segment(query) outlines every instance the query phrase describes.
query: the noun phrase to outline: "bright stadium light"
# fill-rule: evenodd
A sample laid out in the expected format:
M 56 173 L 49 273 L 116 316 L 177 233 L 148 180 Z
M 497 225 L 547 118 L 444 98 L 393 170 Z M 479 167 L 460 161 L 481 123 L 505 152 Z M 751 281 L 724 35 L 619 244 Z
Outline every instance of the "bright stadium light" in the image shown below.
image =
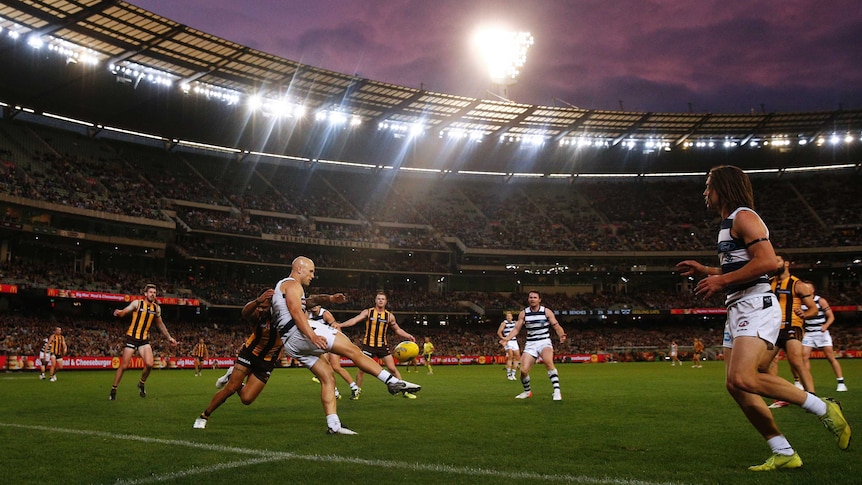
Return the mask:
M 528 32 L 517 32 L 494 29 L 482 29 L 474 36 L 474 41 L 487 68 L 491 82 L 500 86 L 510 85 L 515 83 L 522 67 L 525 63 L 527 51 L 534 44 L 534 37 Z

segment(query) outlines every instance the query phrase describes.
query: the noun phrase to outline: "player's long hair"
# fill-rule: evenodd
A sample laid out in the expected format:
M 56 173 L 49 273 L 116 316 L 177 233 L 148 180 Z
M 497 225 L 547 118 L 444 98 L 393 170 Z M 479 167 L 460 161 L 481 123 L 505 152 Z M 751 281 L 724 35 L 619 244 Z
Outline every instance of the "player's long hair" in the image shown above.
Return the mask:
M 755 209 L 753 191 L 749 177 L 739 167 L 730 165 L 723 165 L 714 167 L 709 171 L 710 183 L 710 188 L 718 193 L 720 205 L 730 213 L 738 207 L 747 207 L 751 209 Z

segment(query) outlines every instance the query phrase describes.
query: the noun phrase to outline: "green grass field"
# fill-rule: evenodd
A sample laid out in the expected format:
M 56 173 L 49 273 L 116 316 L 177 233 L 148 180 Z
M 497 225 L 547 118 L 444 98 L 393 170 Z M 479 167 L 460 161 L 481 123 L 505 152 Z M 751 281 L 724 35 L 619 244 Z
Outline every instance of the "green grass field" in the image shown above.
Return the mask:
M 805 462 L 801 470 L 755 473 L 745 467 L 763 462 L 771 453 L 723 388 L 723 362 L 707 362 L 701 370 L 658 363 L 559 365 L 564 401 L 552 402 L 550 384 L 541 365 L 532 372 L 534 397 L 524 401 L 514 400 L 521 384 L 506 380 L 502 366 L 439 366 L 433 376 L 404 372 L 404 377 L 425 386 L 415 401 L 391 396 L 377 379 L 366 379 L 360 401 L 339 400 L 339 416 L 358 436 L 326 436 L 318 388 L 306 369 L 278 369 L 257 401 L 246 408 L 235 395 L 214 413 L 206 430 L 192 429 L 193 421 L 215 392 L 213 384 L 222 371 L 209 370 L 196 379 L 192 370 L 155 370 L 148 381 L 148 397 L 140 398 L 135 387 L 140 371 L 126 373 L 116 402 L 107 400 L 113 371 L 70 371 L 58 373 L 58 382 L 41 381 L 35 373 L 0 373 L 0 474 L 4 483 L 197 483 L 504 483 L 526 481 L 541 483 L 662 484 L 816 483 L 843 484 L 862 483 L 862 460 L 854 446 L 842 453 L 816 418 L 795 407 L 775 410 L 779 424 Z M 843 360 L 849 392 L 837 394 L 854 429 L 862 429 L 862 361 Z M 812 370 L 821 395 L 834 395 L 834 377 L 826 361 L 815 361 Z M 348 396 L 347 385 L 339 381 L 342 392 Z

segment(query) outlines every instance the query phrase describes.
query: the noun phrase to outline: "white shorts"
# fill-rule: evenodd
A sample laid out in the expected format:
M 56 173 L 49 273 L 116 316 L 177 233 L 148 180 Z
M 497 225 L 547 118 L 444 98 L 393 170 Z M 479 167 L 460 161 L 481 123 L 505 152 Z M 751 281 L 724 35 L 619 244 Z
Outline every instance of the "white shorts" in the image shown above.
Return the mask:
M 50 365 L 51 361 L 51 354 L 46 352 L 40 352 L 39 357 L 40 362 L 45 365 Z
M 524 354 L 528 354 L 536 358 L 540 357 L 541 353 L 545 348 L 549 348 L 553 349 L 552 342 L 550 338 L 534 341 L 527 341 L 525 347 L 523 351 Z
M 304 335 L 296 326 L 289 331 L 282 339 L 285 353 L 297 360 L 309 369 L 315 365 L 321 355 L 331 350 L 338 330 L 324 323 L 313 323 L 309 322 L 315 334 L 326 338 L 328 348 L 324 349 L 319 348 Z
M 732 349 L 734 339 L 738 337 L 759 337 L 773 346 L 777 340 L 781 324 L 781 310 L 774 294 L 757 294 L 745 297 L 732 303 L 727 309 L 727 321 L 724 333 L 723 347 Z
M 833 347 L 833 342 L 830 333 L 827 329 L 826 331 L 821 331 L 805 332 L 802 342 L 802 346 L 821 349 L 827 347 Z
M 519 351 L 520 349 L 517 340 L 512 339 L 512 340 L 507 341 L 506 345 L 505 346 L 505 350 L 510 351 L 508 350 L 515 351 Z

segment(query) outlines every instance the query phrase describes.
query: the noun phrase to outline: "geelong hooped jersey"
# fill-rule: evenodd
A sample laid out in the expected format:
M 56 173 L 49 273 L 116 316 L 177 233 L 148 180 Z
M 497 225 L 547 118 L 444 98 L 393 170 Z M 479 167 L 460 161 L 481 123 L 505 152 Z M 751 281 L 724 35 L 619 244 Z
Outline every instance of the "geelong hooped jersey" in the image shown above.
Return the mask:
M 46 354 L 50 352 L 50 346 L 48 337 L 43 339 L 43 344 L 41 350 L 42 353 L 46 353 Z
M 279 281 L 274 288 L 275 292 L 272 298 L 272 318 L 278 332 L 279 336 L 284 337 L 289 331 L 293 329 L 296 325 L 288 309 L 285 295 L 281 290 L 282 284 L 287 281 L 295 281 L 294 278 L 288 277 Z M 302 311 L 306 313 L 306 300 L 304 292 L 301 301 L 302 307 Z
M 324 317 L 326 311 L 324 308 L 320 308 L 317 313 L 311 312 L 308 313 L 309 322 L 323 323 L 324 324 L 326 323 Z
M 540 306 L 537 311 L 532 311 L 530 307 L 525 308 L 525 312 L 524 325 L 526 329 L 526 339 L 528 342 L 542 340 L 550 338 L 550 323 L 545 313 L 545 306 Z
M 816 294 L 813 298 L 815 302 L 818 311 L 815 316 L 805 319 L 804 324 L 804 328 L 805 332 L 818 332 L 822 330 L 822 325 L 826 323 L 827 317 L 820 303 L 820 296 Z M 807 311 L 808 307 L 802 303 L 801 308 L 803 311 Z
M 132 316 L 131 323 L 126 333 L 127 336 L 140 340 L 148 340 L 150 328 L 156 317 L 160 315 L 158 304 L 148 302 L 144 299 L 142 299 L 137 309 L 133 312 Z
M 507 337 L 512 330 L 514 329 L 516 322 L 514 321 L 509 320 L 505 320 L 504 323 L 504 327 L 502 333 L 504 337 Z
M 740 238 L 732 236 L 731 231 L 734 219 L 740 211 L 750 211 L 760 218 L 752 209 L 745 207 L 739 207 L 730 214 L 726 219 L 722 220 L 718 237 L 718 252 L 719 260 L 723 274 L 738 270 L 747 264 L 752 258 L 745 241 Z M 753 280 L 737 285 L 726 287 L 727 294 L 726 303 L 730 303 L 743 296 L 743 291 L 751 289 L 756 293 L 765 293 L 770 291 L 768 275 L 764 274 Z M 767 239 L 769 234 L 767 228 Z M 757 288 L 758 284 L 763 286 Z

